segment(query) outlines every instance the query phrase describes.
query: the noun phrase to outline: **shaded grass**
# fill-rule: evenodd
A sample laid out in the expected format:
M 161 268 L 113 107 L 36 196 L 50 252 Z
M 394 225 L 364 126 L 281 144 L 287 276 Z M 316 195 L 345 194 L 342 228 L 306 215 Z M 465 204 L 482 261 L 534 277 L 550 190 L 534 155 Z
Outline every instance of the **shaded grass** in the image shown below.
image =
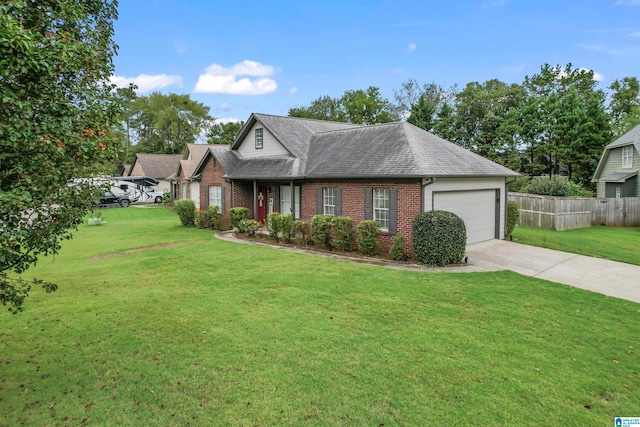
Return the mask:
M 221 241 L 210 232 L 180 228 L 176 215 L 163 209 L 128 209 L 106 210 L 107 226 L 83 228 L 54 261 L 45 259 L 29 274 L 47 278 L 61 285 L 55 294 L 32 293 L 25 314 L 0 313 L 0 425 L 57 425 L 319 425 L 608 425 L 615 416 L 637 413 L 639 380 L 638 376 L 637 327 L 640 320 L 640 305 L 512 273 L 434 274 L 394 270 Z M 137 248 L 145 250 L 97 259 L 97 255 L 112 254 Z M 168 242 L 187 242 L 179 246 L 157 247 Z
M 513 240 L 520 243 L 568 252 L 607 259 L 631 264 L 640 265 L 640 227 L 613 227 L 597 226 L 561 231 L 547 230 L 524 227 L 516 227 L 513 233 Z

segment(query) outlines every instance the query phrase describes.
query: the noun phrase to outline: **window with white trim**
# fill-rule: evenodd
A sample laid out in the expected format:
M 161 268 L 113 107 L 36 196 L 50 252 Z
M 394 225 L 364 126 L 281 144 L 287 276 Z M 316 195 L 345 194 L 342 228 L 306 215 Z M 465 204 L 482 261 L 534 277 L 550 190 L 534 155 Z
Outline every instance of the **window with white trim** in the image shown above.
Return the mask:
M 389 231 L 389 189 L 373 189 L 373 220 L 380 222 L 380 229 L 384 231 Z
M 209 186 L 208 188 L 209 198 L 208 202 L 208 206 L 218 206 L 222 211 L 222 187 L 220 186 Z
M 288 185 L 280 187 L 280 213 L 284 215 L 292 212 L 291 207 L 291 186 Z M 295 186 L 295 213 L 294 218 L 298 220 L 301 216 L 300 206 L 301 194 L 301 190 L 300 186 Z
M 257 129 L 255 129 L 255 148 L 258 149 L 262 149 L 263 147 L 263 129 L 261 128 Z
M 336 188 L 323 188 L 323 213 L 326 215 L 336 215 L 336 207 L 337 201 Z
M 622 167 L 625 168 L 630 168 L 632 167 L 633 159 L 633 147 L 631 146 L 626 146 L 622 148 Z

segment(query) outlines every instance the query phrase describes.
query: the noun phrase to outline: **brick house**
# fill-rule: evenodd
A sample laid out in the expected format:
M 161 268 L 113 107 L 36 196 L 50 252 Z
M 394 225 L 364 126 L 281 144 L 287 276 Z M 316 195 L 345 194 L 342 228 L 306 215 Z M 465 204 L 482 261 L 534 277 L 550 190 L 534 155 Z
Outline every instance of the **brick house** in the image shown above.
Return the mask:
M 126 174 L 121 174 L 124 176 L 145 176 L 155 178 L 159 182 L 156 186 L 159 191 L 169 192 L 171 187 L 171 177 L 175 174 L 176 168 L 182 156 L 170 154 L 157 154 L 137 153 L 132 164 Z
M 504 237 L 507 192 L 506 178 L 519 176 L 515 172 L 407 123 L 401 122 L 373 125 L 358 125 L 253 113 L 231 146 L 209 148 L 192 173 L 200 180 L 200 207 L 219 205 L 225 214 L 231 207 L 247 207 L 253 219 L 263 222 L 270 212 L 292 213 L 294 219 L 310 219 L 318 213 L 348 216 L 356 222 L 367 219 L 377 220 L 381 224 L 380 248 L 385 251 L 391 246 L 393 234 L 405 235 L 405 251 L 412 252 L 411 231 L 413 219 L 422 212 L 435 209 L 453 211 L 465 221 L 469 243 Z

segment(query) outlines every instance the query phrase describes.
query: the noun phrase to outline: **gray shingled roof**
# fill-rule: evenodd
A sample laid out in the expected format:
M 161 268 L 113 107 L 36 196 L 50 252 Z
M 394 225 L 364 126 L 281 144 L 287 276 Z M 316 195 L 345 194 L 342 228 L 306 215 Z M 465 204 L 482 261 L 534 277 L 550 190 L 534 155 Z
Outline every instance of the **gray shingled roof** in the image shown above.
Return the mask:
M 220 162 L 229 178 L 238 179 L 313 178 L 399 178 L 438 177 L 519 176 L 516 172 L 425 131 L 407 123 L 398 122 L 376 125 L 357 125 L 300 118 L 275 116 L 253 113 L 230 150 L 210 149 Z M 273 156 L 257 158 L 243 158 L 236 150 L 256 121 L 260 121 L 289 152 L 292 156 Z M 196 172 L 204 165 L 204 158 Z
M 383 177 L 502 176 L 519 176 L 516 172 L 405 122 L 398 122 L 385 124 L 359 127 L 354 129 L 319 133 L 312 138 L 309 155 L 309 161 L 306 175 L 310 178 Z
M 639 173 L 636 171 L 632 172 L 627 172 L 613 173 L 599 179 L 599 181 L 606 182 L 616 182 L 621 183 L 632 177 L 637 175 Z
M 176 170 L 182 155 L 160 154 L 155 154 L 137 153 L 135 162 L 139 163 L 143 170 L 145 175 L 158 179 L 165 179 L 175 173 Z
M 593 177 L 592 182 L 596 182 L 604 179 L 598 178 L 601 173 L 607 158 L 608 154 L 611 149 L 620 147 L 628 145 L 632 143 L 634 145 L 637 152 L 640 153 L 640 125 L 636 125 L 635 127 L 612 142 L 605 147 Z

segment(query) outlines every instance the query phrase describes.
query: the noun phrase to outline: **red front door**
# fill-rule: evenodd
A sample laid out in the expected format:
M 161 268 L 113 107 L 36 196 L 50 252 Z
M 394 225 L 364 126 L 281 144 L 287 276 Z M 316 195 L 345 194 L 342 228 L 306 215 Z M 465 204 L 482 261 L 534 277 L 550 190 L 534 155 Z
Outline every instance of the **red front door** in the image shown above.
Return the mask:
M 266 203 L 267 199 L 266 192 L 267 188 L 259 185 L 258 190 L 257 200 L 258 212 L 257 216 L 259 222 L 264 224 L 265 222 Z

